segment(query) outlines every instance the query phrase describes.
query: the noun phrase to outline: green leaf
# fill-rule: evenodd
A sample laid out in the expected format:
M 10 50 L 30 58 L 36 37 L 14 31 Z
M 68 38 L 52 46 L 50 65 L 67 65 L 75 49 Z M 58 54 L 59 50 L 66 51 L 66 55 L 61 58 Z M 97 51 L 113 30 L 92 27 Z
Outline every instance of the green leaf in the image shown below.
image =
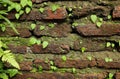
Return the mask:
M 43 71 L 43 67 L 41 66 L 39 66 L 38 69 L 39 72 L 42 72 Z
M 10 11 L 15 8 L 12 6 L 8 6 L 8 11 Z
M 42 14 L 43 13 L 45 9 L 44 8 L 40 8 L 39 10 Z
M 113 17 L 110 15 L 108 15 L 107 18 L 110 19 Z
M 18 13 L 15 14 L 16 19 L 19 19 L 20 18 L 20 14 Z
M 108 41 L 106 44 L 106 47 L 110 47 L 111 45 L 110 41 L 109 43 Z
M 37 40 L 36 42 L 38 46 L 39 45 L 41 44 L 41 40 Z
M 94 23 L 96 23 L 97 19 L 97 16 L 95 15 L 91 15 L 91 21 Z
M 65 62 L 67 60 L 66 56 L 62 56 L 62 60 Z
M 72 68 L 72 73 L 76 73 L 76 69 L 74 68 Z
M 20 4 L 16 3 L 15 4 L 15 8 L 18 13 L 21 9 L 21 8 Z
M 51 66 L 51 69 L 54 71 L 58 70 L 57 69 L 57 67 L 55 66 Z
M 45 28 L 45 26 L 41 25 L 40 28 L 40 30 L 44 30 Z
M 11 78 L 15 76 L 17 73 L 18 75 L 18 70 L 16 69 L 8 69 L 6 73 L 8 73 L 10 77 Z
M 52 61 L 50 61 L 50 65 L 52 65 L 53 67 L 54 63 L 53 61 Z
M 77 22 L 74 22 L 72 25 L 73 28 L 79 25 Z
M 26 6 L 25 11 L 28 15 L 29 12 L 30 14 L 31 8 L 27 7 Z
M 51 23 L 47 25 L 52 28 L 55 27 L 55 24 Z
M 34 30 L 36 26 L 36 24 L 31 24 L 31 26 L 30 26 L 32 30 Z
M 98 22 L 96 23 L 97 27 L 101 27 L 102 23 L 103 22 Z
M 29 40 L 29 44 L 32 45 L 34 45 L 37 41 L 38 40 L 34 37 L 31 37 Z
M 87 56 L 87 59 L 91 61 L 92 59 L 92 57 L 91 56 Z
M 30 0 L 28 0 L 27 3 L 28 6 L 32 8 L 32 1 Z
M 103 22 L 103 18 L 98 18 L 100 22 Z
M 6 29 L 5 25 L 4 27 L 1 27 L 1 30 L 4 32 Z
M 25 12 L 22 10 L 21 10 L 19 11 L 19 15 L 21 15 Z
M 37 72 L 37 68 L 33 68 L 30 72 Z
M 45 48 L 47 47 L 49 43 L 47 41 L 43 41 L 42 45 L 44 49 Z
M 8 74 L 2 73 L 0 73 L 0 78 L 5 79 L 9 79 L 7 75 Z
M 52 4 L 54 5 L 51 5 L 51 9 L 53 12 L 57 10 L 59 7 L 60 6 L 56 4 Z
M 85 47 L 82 47 L 81 50 L 82 53 L 84 53 L 86 49 Z
M 109 73 L 109 78 L 111 78 L 112 79 L 114 75 L 115 74 Z
M 25 7 L 27 4 L 27 0 L 20 0 L 20 5 L 21 3 L 22 7 Z
M 115 47 L 115 44 L 113 43 L 110 45 L 113 47 Z

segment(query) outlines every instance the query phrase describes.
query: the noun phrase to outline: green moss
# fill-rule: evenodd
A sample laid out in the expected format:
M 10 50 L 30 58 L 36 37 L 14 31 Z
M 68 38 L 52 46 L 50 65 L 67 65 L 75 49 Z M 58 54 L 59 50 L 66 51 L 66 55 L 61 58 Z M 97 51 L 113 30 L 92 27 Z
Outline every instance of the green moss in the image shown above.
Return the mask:
M 25 58 L 24 58 L 23 54 L 15 54 L 16 60 L 18 62 L 23 62 Z

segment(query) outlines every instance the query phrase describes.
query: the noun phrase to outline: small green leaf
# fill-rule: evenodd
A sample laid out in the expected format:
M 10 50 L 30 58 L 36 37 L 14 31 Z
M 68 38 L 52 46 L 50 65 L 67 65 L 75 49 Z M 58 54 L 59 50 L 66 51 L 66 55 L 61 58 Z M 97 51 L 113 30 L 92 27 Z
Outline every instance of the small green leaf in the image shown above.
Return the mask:
M 41 44 L 41 40 L 37 40 L 36 42 L 38 46 L 39 45 Z
M 28 15 L 29 12 L 30 14 L 31 8 L 27 7 L 26 6 L 25 11 Z
M 82 53 L 84 53 L 86 49 L 85 47 L 82 47 L 81 50 Z
M 42 14 L 43 13 L 45 9 L 44 8 L 40 8 L 39 10 Z
M 72 68 L 72 73 L 76 74 L 74 73 L 76 73 L 76 69 L 74 68 Z
M 91 21 L 94 23 L 96 23 L 97 19 L 97 16 L 95 15 L 91 15 Z
M 74 22 L 72 25 L 73 28 L 79 25 L 77 22 Z
M 1 30 L 4 32 L 6 29 L 6 27 L 1 27 Z
M 18 13 L 21 9 L 21 8 L 20 4 L 16 3 L 15 4 L 15 8 Z
M 25 7 L 27 4 L 28 3 L 27 0 L 20 0 L 20 5 L 21 3 L 22 7 Z
M 47 25 L 52 28 L 55 27 L 55 24 L 51 23 Z
M 38 40 L 34 37 L 32 37 L 29 39 L 29 43 L 30 45 L 34 45 L 36 42 Z
M 115 44 L 113 43 L 110 45 L 113 47 L 115 47 Z
M 108 15 L 107 18 L 110 19 L 111 19 L 111 15 Z
M 45 48 L 47 47 L 49 43 L 47 41 L 43 41 L 42 45 L 44 49 Z
M 0 73 L 0 78 L 5 79 L 9 79 L 7 74 L 3 73 Z
M 103 22 L 98 22 L 96 23 L 97 27 L 101 27 L 102 23 Z
M 109 73 L 109 78 L 112 79 L 114 75 L 115 74 Z
M 59 7 L 60 6 L 56 4 L 52 4 L 54 5 L 51 5 L 51 9 L 53 12 L 57 10 Z
M 30 0 L 28 0 L 27 3 L 28 6 L 32 8 L 32 1 Z
M 41 25 L 40 28 L 40 30 L 44 30 L 45 28 L 45 26 Z
M 105 60 L 105 62 L 112 62 L 113 60 L 113 59 L 106 57 Z
M 53 61 L 52 61 L 50 61 L 50 65 L 52 65 L 53 67 L 54 63 Z
M 106 44 L 106 47 L 110 47 L 111 45 L 110 41 L 109 43 L 108 41 Z
M 102 22 L 103 22 L 103 18 L 99 18 L 99 21 Z
M 43 71 L 43 67 L 41 66 L 39 66 L 38 69 L 39 72 L 42 72 Z
M 31 68 L 33 69 L 29 72 L 37 72 L 37 68 Z
M 87 56 L 87 59 L 91 61 L 92 59 L 92 57 L 91 56 Z
M 57 69 L 57 67 L 55 66 L 51 66 L 51 70 L 56 71 Z
M 71 6 L 70 8 L 67 9 L 71 12 L 72 10 Z
M 19 15 L 21 15 L 25 12 L 22 10 L 21 10 L 19 11 Z
M 36 24 L 31 24 L 31 26 L 30 26 L 32 30 L 34 30 L 36 26 Z
M 19 19 L 20 15 L 21 14 L 17 13 L 15 15 L 16 19 Z
M 65 62 L 67 60 L 66 56 L 62 56 L 62 60 Z
M 11 78 L 17 74 L 18 74 L 18 70 L 16 69 L 8 69 L 7 72 L 9 74 L 10 78 Z

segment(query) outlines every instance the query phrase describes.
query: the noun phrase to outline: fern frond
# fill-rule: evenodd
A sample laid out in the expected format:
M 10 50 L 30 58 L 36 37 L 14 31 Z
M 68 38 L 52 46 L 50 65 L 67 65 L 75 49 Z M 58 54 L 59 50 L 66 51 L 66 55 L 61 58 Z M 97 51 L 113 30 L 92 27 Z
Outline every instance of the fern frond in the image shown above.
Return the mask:
M 5 10 L 0 10 L 0 15 L 7 15 L 7 11 Z
M 5 50 L 7 51 L 4 51 L 4 55 L 2 57 L 2 61 L 7 62 L 12 65 L 12 66 L 17 68 L 20 69 L 20 68 L 16 60 L 15 61 L 15 57 L 12 53 L 11 54 L 9 50 Z
M 4 51 L 0 48 L 0 58 L 4 55 Z
M 4 73 L 0 73 L 0 79 L 2 78 L 3 79 L 8 79 L 8 75 Z

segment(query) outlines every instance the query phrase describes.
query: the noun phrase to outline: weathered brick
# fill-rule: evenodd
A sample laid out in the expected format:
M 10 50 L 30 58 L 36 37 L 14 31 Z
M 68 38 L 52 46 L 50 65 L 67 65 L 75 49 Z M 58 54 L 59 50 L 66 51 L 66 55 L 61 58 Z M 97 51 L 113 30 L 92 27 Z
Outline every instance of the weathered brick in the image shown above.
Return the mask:
M 45 61 L 40 59 L 36 59 L 33 61 L 33 65 L 34 63 L 36 67 L 42 66 L 43 69 L 48 70 L 50 69 L 50 64 L 45 62 Z
M 65 19 L 67 17 L 67 13 L 66 9 L 61 7 L 62 8 L 58 8 L 54 13 L 51 9 L 46 9 L 43 13 L 39 12 L 39 10 L 38 9 L 34 9 L 28 14 L 24 13 L 19 19 L 20 20 L 40 20 L 44 19 L 48 20 L 51 19 L 49 20 L 56 19 Z M 10 19 L 15 19 L 15 13 L 17 12 L 12 12 L 8 14 L 7 18 Z
M 93 40 L 89 38 L 87 39 L 82 39 L 84 40 L 79 39 L 74 42 L 74 46 L 73 49 L 76 50 L 82 51 L 80 50 L 82 49 L 80 48 L 85 47 L 85 52 L 87 52 L 90 51 L 88 52 L 95 51 L 99 51 L 108 50 L 106 47 L 105 42 L 103 41 L 96 40 L 98 41 L 94 40 Z M 112 49 L 111 48 L 111 50 L 112 50 Z
M 30 37 L 31 35 L 31 31 L 30 33 L 29 29 L 25 28 L 16 28 L 16 30 L 17 30 L 19 34 L 15 33 L 15 32 L 12 28 L 8 27 L 7 27 L 5 31 L 6 32 L 2 32 L 0 29 L 0 36 L 15 36 L 26 37 Z
M 18 75 L 11 79 L 25 79 L 29 78 L 36 79 L 75 79 L 75 78 L 72 74 L 68 73 L 61 74 L 59 73 L 23 73 L 22 75 Z
M 97 60 L 97 66 L 99 67 L 108 68 L 115 69 L 119 69 L 120 67 L 120 61 L 115 61 L 109 62 L 105 62 L 105 60 Z
M 27 51 L 27 46 L 18 46 L 10 44 L 8 46 L 9 50 L 10 50 L 14 53 L 26 53 Z
M 112 14 L 113 18 L 120 18 L 120 6 L 115 6 L 114 10 L 113 11 L 113 16 Z
M 117 72 L 115 75 L 115 79 L 120 79 L 120 72 Z
M 80 9 L 78 8 L 73 9 L 73 15 L 76 16 L 82 17 L 87 15 L 94 14 L 106 16 L 110 13 L 110 9 L 105 7 L 99 6 L 95 6 L 93 7 L 88 7 Z
M 94 24 L 86 24 L 88 25 L 80 26 L 76 27 L 76 29 L 78 32 L 78 33 L 83 35 L 84 36 L 109 36 L 116 35 L 120 34 L 120 24 L 104 24 L 99 28 Z
M 79 79 L 105 79 L 106 77 L 106 73 L 92 73 L 88 74 L 81 74 L 77 77 L 79 77 Z
M 63 37 L 68 36 L 68 33 L 69 35 L 72 30 L 70 25 L 68 24 L 58 24 L 53 28 L 47 27 L 43 30 L 38 29 L 40 28 L 40 25 L 39 25 L 35 28 L 34 33 L 35 35 L 40 36 L 44 35 L 54 37 Z
M 65 45 L 67 46 L 63 45 L 51 44 L 49 44 L 47 48 L 43 49 L 42 45 L 33 45 L 31 48 L 32 52 L 35 53 L 43 54 L 48 53 L 58 54 L 62 54 L 69 53 L 69 49 L 70 51 L 69 46 Z
M 76 60 L 68 59 L 65 61 L 61 60 L 63 59 L 58 59 L 58 58 L 54 60 L 54 62 L 57 67 L 64 68 L 64 67 L 69 68 L 74 68 L 72 67 L 76 68 L 80 68 L 93 67 L 98 64 L 96 62 L 95 60 L 90 61 L 88 60 L 77 60 L 79 59 Z
M 22 62 L 18 65 L 20 65 L 20 70 L 27 71 L 33 70 L 32 69 L 32 67 L 33 63 L 31 62 Z

